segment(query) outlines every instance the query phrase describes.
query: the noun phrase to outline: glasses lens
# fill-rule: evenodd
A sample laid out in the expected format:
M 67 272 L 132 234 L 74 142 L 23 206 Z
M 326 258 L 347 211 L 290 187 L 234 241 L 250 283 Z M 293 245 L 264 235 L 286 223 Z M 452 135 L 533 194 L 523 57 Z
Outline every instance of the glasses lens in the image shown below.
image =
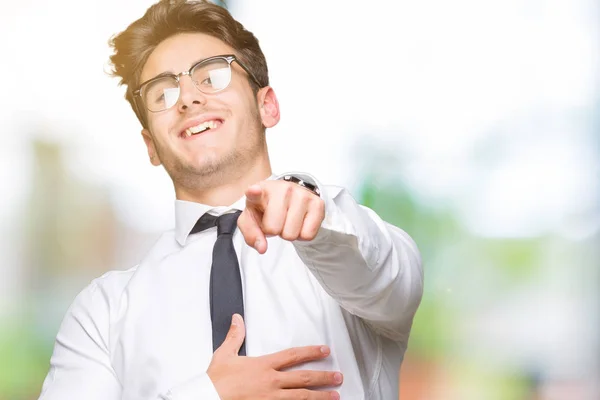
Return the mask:
M 143 99 L 144 103 L 148 109 L 153 112 L 157 112 L 165 110 L 176 104 L 178 100 L 180 92 L 179 85 L 176 79 L 172 77 L 164 77 L 149 83 L 143 90 Z
M 229 63 L 224 59 L 215 59 L 199 64 L 192 72 L 192 79 L 197 88 L 204 93 L 213 93 L 225 89 L 229 84 L 231 80 L 231 71 Z

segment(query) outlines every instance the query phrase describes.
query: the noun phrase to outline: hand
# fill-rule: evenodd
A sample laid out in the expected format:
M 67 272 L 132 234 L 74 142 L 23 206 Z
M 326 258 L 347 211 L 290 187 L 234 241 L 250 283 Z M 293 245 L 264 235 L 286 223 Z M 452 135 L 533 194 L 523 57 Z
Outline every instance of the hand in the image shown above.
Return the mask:
M 293 400 L 297 399 L 308 400 L 339 400 L 339 394 L 334 391 L 320 391 L 306 389 L 322 386 L 339 386 L 343 379 L 341 374 L 327 371 L 296 370 L 283 372 L 279 370 L 310 361 L 322 359 L 329 355 L 329 349 L 325 346 L 311 346 L 292 348 L 275 353 L 259 357 L 238 356 L 238 352 L 245 337 L 245 327 L 241 315 L 234 314 L 229 332 L 223 343 L 215 352 L 207 372 L 221 400 L 271 400 L 280 399 Z
M 267 180 L 251 186 L 246 190 L 246 207 L 238 219 L 238 226 L 248 245 L 254 247 L 261 255 L 267 251 L 266 236 L 279 236 L 287 241 L 300 240 L 312 240 L 317 234 L 325 215 L 324 201 L 318 196 L 298 185 L 293 183 L 279 180 Z

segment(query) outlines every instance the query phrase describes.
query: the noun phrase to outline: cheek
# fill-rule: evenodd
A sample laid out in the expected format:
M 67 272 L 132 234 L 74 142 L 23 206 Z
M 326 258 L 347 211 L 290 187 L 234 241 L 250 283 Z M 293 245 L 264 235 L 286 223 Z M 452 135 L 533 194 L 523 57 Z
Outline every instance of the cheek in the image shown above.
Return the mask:
M 230 92 L 227 96 L 222 98 L 223 102 L 229 105 L 229 107 L 238 118 L 243 119 L 253 118 L 258 114 L 258 110 L 255 95 L 250 87 L 241 87 L 237 86 L 234 91 Z
M 244 121 L 244 124 L 253 125 L 260 122 L 260 114 L 257 103 L 254 98 L 250 97 L 240 100 L 236 106 L 236 110 Z
M 165 113 L 163 114 L 158 114 L 152 115 L 149 121 L 150 130 L 153 132 L 155 138 L 160 142 L 164 142 L 168 135 L 172 117 Z

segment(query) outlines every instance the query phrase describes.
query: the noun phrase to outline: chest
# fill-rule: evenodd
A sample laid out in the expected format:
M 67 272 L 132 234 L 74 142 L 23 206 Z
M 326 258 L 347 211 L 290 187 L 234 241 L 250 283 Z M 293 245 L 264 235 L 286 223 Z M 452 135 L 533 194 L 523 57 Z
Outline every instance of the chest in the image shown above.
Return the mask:
M 140 267 L 128 286 L 113 319 L 111 334 L 111 343 L 113 366 L 124 385 L 124 398 L 141 399 L 166 390 L 206 370 L 212 358 L 212 331 L 210 315 L 209 289 L 211 260 L 211 246 L 199 244 Z M 328 344 L 332 347 L 332 357 L 302 367 L 323 370 L 339 369 L 341 361 L 336 354 L 351 354 L 352 350 L 339 306 L 324 290 L 295 251 L 293 245 L 278 238 L 269 238 L 269 250 L 262 256 L 236 238 L 234 242 L 240 265 L 244 298 L 247 356 L 258 356 L 297 346 Z

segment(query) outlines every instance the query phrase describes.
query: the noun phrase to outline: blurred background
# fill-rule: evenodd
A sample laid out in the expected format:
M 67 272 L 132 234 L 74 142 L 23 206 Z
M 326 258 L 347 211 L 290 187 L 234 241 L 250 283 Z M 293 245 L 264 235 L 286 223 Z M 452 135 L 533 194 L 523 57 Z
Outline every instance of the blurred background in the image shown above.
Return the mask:
M 261 41 L 282 110 L 282 122 L 267 133 L 275 172 L 301 170 L 313 173 L 323 182 L 347 186 L 358 200 L 413 236 L 422 250 L 426 275 L 425 296 L 417 314 L 401 376 L 402 400 L 600 400 L 600 82 L 599 78 L 600 4 L 594 0 L 446 0 L 316 1 L 230 0 L 227 8 Z M 152 0 L 53 0 L 3 1 L 0 19 L 0 74 L 3 86 L 0 98 L 0 186 L 0 400 L 37 400 L 60 321 L 77 292 L 104 271 L 134 266 L 162 231 L 173 227 L 173 190 L 165 171 L 150 166 L 136 120 L 115 80 L 107 76 L 108 39 L 144 13 Z

